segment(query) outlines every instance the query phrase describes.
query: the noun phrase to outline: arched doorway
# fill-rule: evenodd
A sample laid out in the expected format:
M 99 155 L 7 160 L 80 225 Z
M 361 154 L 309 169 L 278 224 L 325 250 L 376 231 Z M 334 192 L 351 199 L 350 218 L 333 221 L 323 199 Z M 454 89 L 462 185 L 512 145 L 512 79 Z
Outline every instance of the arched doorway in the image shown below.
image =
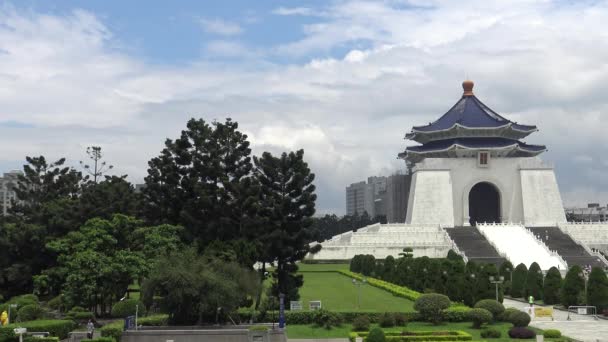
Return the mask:
M 486 222 L 500 222 L 500 196 L 498 190 L 493 184 L 486 182 L 480 182 L 471 188 L 469 195 L 469 212 L 470 224 L 474 226 L 477 222 L 481 223 Z

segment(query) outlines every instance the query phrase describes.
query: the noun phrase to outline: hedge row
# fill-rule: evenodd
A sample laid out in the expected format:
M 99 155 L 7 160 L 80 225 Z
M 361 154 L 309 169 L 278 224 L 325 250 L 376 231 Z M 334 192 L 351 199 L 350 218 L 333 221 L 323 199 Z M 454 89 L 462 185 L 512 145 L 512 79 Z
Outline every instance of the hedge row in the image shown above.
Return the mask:
M 382 312 L 335 312 L 339 317 L 340 321 L 344 322 L 351 323 L 358 317 L 367 316 L 371 323 L 379 323 L 382 317 L 386 313 Z M 444 315 L 442 320 L 450 322 L 458 322 L 469 321 L 468 314 L 471 308 L 463 306 L 453 306 L 443 311 Z M 286 324 L 313 324 L 314 311 L 286 311 L 285 314 Z M 404 316 L 407 321 L 421 321 L 422 319 L 417 312 L 397 312 L 388 314 L 398 314 Z M 256 317 L 256 321 L 277 319 L 279 313 L 275 311 L 269 312 L 264 315 L 258 314 Z M 240 311 L 238 314 L 240 322 L 249 322 L 251 318 L 251 312 Z
M 57 337 L 41 337 L 27 336 L 29 337 L 24 337 L 23 341 L 26 342 L 59 342 L 59 338 Z
M 117 341 L 119 341 L 123 331 L 124 327 L 124 320 L 120 320 L 107 324 L 100 328 L 100 330 L 102 337 L 112 338 Z M 150 316 L 138 318 L 138 325 L 147 326 L 161 326 L 168 325 L 168 314 L 159 314 Z
M 389 282 L 374 278 L 370 277 L 366 277 L 360 274 L 345 270 L 337 270 L 337 272 L 349 277 L 359 280 L 365 278 L 368 284 L 375 287 L 382 289 L 396 296 L 405 298 L 414 301 L 421 295 L 419 292 L 410 289 L 406 287 L 397 285 Z
M 409 331 L 390 331 L 384 332 L 385 336 L 385 341 L 390 342 L 428 341 L 471 341 L 473 336 L 466 332 L 457 330 L 443 331 Z M 362 337 L 365 342 L 370 332 L 352 332 L 348 335 L 351 342 L 355 342 L 357 337 Z
M 10 342 L 17 341 L 18 337 L 14 334 L 13 329 L 18 327 L 25 328 L 30 332 L 49 332 L 51 335 L 60 339 L 64 339 L 68 337 L 69 332 L 76 328 L 76 323 L 70 320 L 36 320 L 33 321 L 17 323 L 13 323 L 6 326 L 0 327 L 0 342 Z

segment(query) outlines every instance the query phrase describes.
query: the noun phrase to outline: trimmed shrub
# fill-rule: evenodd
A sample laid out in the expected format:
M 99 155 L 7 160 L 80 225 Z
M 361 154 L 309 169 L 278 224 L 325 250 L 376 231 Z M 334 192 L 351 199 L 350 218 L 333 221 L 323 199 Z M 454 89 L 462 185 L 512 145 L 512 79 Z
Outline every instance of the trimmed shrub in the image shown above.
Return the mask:
M 587 305 L 596 306 L 598 312 L 603 312 L 604 308 L 608 308 L 608 278 L 606 274 L 602 268 L 598 267 L 593 267 L 589 276 L 587 286 Z
M 25 342 L 59 342 L 59 338 L 57 337 L 40 337 L 26 336 L 28 337 L 24 337 L 23 340 Z
M 371 330 L 369 334 L 365 340 L 367 342 L 385 342 L 385 335 L 382 329 L 376 327 Z
M 37 320 L 43 318 L 45 311 L 37 304 L 28 304 L 18 309 L 17 314 L 17 321 L 21 322 Z
M 447 309 L 450 305 L 450 301 L 448 297 L 444 295 L 438 294 L 424 294 L 419 297 L 415 302 L 414 309 L 418 311 L 426 321 L 428 321 L 436 325 L 440 323 L 443 317 L 443 310 Z
M 352 324 L 353 324 L 353 330 L 356 331 L 368 331 L 370 327 L 370 321 L 368 316 L 364 315 L 356 318 L 355 319 Z
M 470 319 L 473 323 L 473 328 L 478 329 L 485 323 L 488 323 L 492 321 L 492 316 L 491 312 L 485 309 L 481 308 L 473 308 L 469 313 L 469 317 Z
M 312 320 L 313 324 L 320 327 L 324 327 L 326 329 L 330 329 L 334 326 L 339 326 L 341 322 L 340 316 L 335 313 L 323 309 L 313 311 Z
M 511 307 L 510 308 L 506 308 L 504 312 L 501 314 L 500 319 L 501 321 L 510 322 L 510 315 L 514 313 L 520 312 L 521 311 L 515 308 Z
M 558 338 L 562 337 L 562 335 L 560 331 L 556 329 L 546 329 L 548 330 L 544 330 L 543 335 L 546 338 Z
M 116 342 L 116 340 L 110 337 L 101 337 L 93 339 L 89 340 L 85 340 L 88 342 Z
M 142 325 L 143 326 L 164 326 L 168 325 L 168 318 L 169 318 L 167 314 L 156 314 L 158 315 L 153 315 L 145 317 L 142 317 L 138 319 L 138 324 Z
M 102 336 L 103 337 L 107 337 L 112 338 L 117 341 L 119 341 L 123 331 L 124 323 L 123 321 L 117 321 L 105 325 L 99 329 Z
M 14 337 L 12 330 L 17 327 L 26 328 L 31 332 L 49 332 L 53 337 L 57 337 L 60 339 L 64 339 L 68 337 L 68 333 L 75 329 L 77 325 L 72 320 L 36 320 L 32 321 L 10 324 L 1 328 L 0 329 L 0 341 L 13 341 Z
M 585 281 L 583 277 L 579 274 L 582 274 L 582 268 L 577 265 L 573 265 L 568 271 L 564 280 L 562 283 L 561 294 L 561 304 L 566 307 L 573 305 L 577 305 L 581 303 L 581 299 L 584 300 L 584 298 L 581 298 L 584 293 Z
M 516 327 L 525 327 L 529 324 L 531 319 L 529 315 L 527 313 L 520 311 L 513 313 L 509 315 L 509 322 L 513 324 Z
M 370 277 L 366 277 L 367 284 L 384 290 L 396 296 L 408 299 L 414 301 L 422 294 L 409 288 L 404 286 L 401 286 L 385 281 Z M 344 275 L 361 281 L 364 277 L 360 274 L 354 272 L 343 270 L 338 270 L 337 272 Z
M 407 316 L 402 313 L 395 313 L 394 316 L 395 321 L 395 325 L 400 326 L 406 326 L 408 322 L 408 320 Z
M 545 303 L 551 305 L 560 303 L 560 293 L 562 285 L 562 279 L 561 274 L 556 267 L 551 267 L 547 273 L 545 277 L 543 288 L 543 299 Z
M 65 305 L 63 301 L 63 295 L 59 295 L 51 299 L 47 302 L 47 306 L 52 309 L 55 310 L 62 312 L 65 310 Z
M 508 332 L 509 337 L 513 338 L 522 339 L 532 339 L 536 337 L 536 333 L 530 329 L 529 329 L 525 327 L 512 327 Z
M 143 315 L 144 307 L 143 303 L 136 299 L 125 299 L 114 304 L 111 309 L 111 313 L 112 317 L 120 318 L 124 318 L 128 316 L 135 315 L 136 311 L 136 306 L 140 307 L 139 308 L 139 313 Z
M 466 306 L 452 306 L 447 309 L 443 311 L 443 316 L 444 320 L 451 322 L 460 322 L 467 321 L 468 319 L 468 313 L 470 312 L 471 308 Z
M 482 330 L 480 334 L 481 337 L 484 338 L 500 338 L 501 336 L 501 332 L 498 330 L 491 328 L 487 328 L 483 330 Z
M 384 313 L 380 318 L 379 324 L 380 326 L 385 328 L 388 327 L 393 327 L 395 326 L 395 322 L 394 315 L 391 313 Z
M 488 311 L 492 314 L 492 321 L 496 321 L 500 319 L 501 315 L 505 310 L 504 305 L 499 302 L 495 300 L 491 299 L 486 299 L 478 301 L 475 305 L 475 308 L 480 308 L 485 309 Z

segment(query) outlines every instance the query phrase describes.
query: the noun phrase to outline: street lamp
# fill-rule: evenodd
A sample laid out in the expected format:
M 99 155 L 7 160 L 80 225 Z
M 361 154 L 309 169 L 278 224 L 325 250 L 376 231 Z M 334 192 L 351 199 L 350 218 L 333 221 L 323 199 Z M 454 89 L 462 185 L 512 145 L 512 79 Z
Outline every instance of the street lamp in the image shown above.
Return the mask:
M 583 270 L 580 274 L 579 272 L 579 276 L 583 278 L 584 282 L 584 288 L 585 300 L 585 304 L 589 304 L 587 302 L 587 288 L 588 274 L 586 270 Z
M 8 317 L 8 323 L 6 324 L 10 324 L 11 318 L 11 308 L 17 308 L 18 304 L 9 304 Z
M 353 285 L 357 286 L 358 288 L 358 309 L 360 309 L 361 290 L 361 286 L 365 285 L 367 282 L 366 278 L 361 278 L 363 279 L 359 280 L 353 278 L 352 281 Z
M 510 273 L 510 281 L 512 285 L 513 282 L 513 278 L 512 280 L 513 274 L 513 270 L 510 268 L 506 268 L 506 271 Z
M 494 284 L 495 284 L 496 297 L 496 301 L 499 301 L 498 292 L 498 284 L 502 284 L 504 281 L 504 276 L 500 276 L 496 281 L 494 276 L 490 276 L 489 279 L 490 282 Z

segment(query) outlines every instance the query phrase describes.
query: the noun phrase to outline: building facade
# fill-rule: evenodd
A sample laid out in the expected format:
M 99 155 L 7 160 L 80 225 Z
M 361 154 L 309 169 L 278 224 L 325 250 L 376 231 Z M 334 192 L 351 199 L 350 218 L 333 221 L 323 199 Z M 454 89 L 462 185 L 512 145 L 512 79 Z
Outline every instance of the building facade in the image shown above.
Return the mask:
M 1 211 L 2 215 L 7 216 L 12 203 L 17 200 L 17 196 L 14 190 L 16 188 L 19 176 L 22 175 L 22 171 L 9 171 L 11 172 L 4 173 L 2 177 L 0 177 L 0 199 Z

